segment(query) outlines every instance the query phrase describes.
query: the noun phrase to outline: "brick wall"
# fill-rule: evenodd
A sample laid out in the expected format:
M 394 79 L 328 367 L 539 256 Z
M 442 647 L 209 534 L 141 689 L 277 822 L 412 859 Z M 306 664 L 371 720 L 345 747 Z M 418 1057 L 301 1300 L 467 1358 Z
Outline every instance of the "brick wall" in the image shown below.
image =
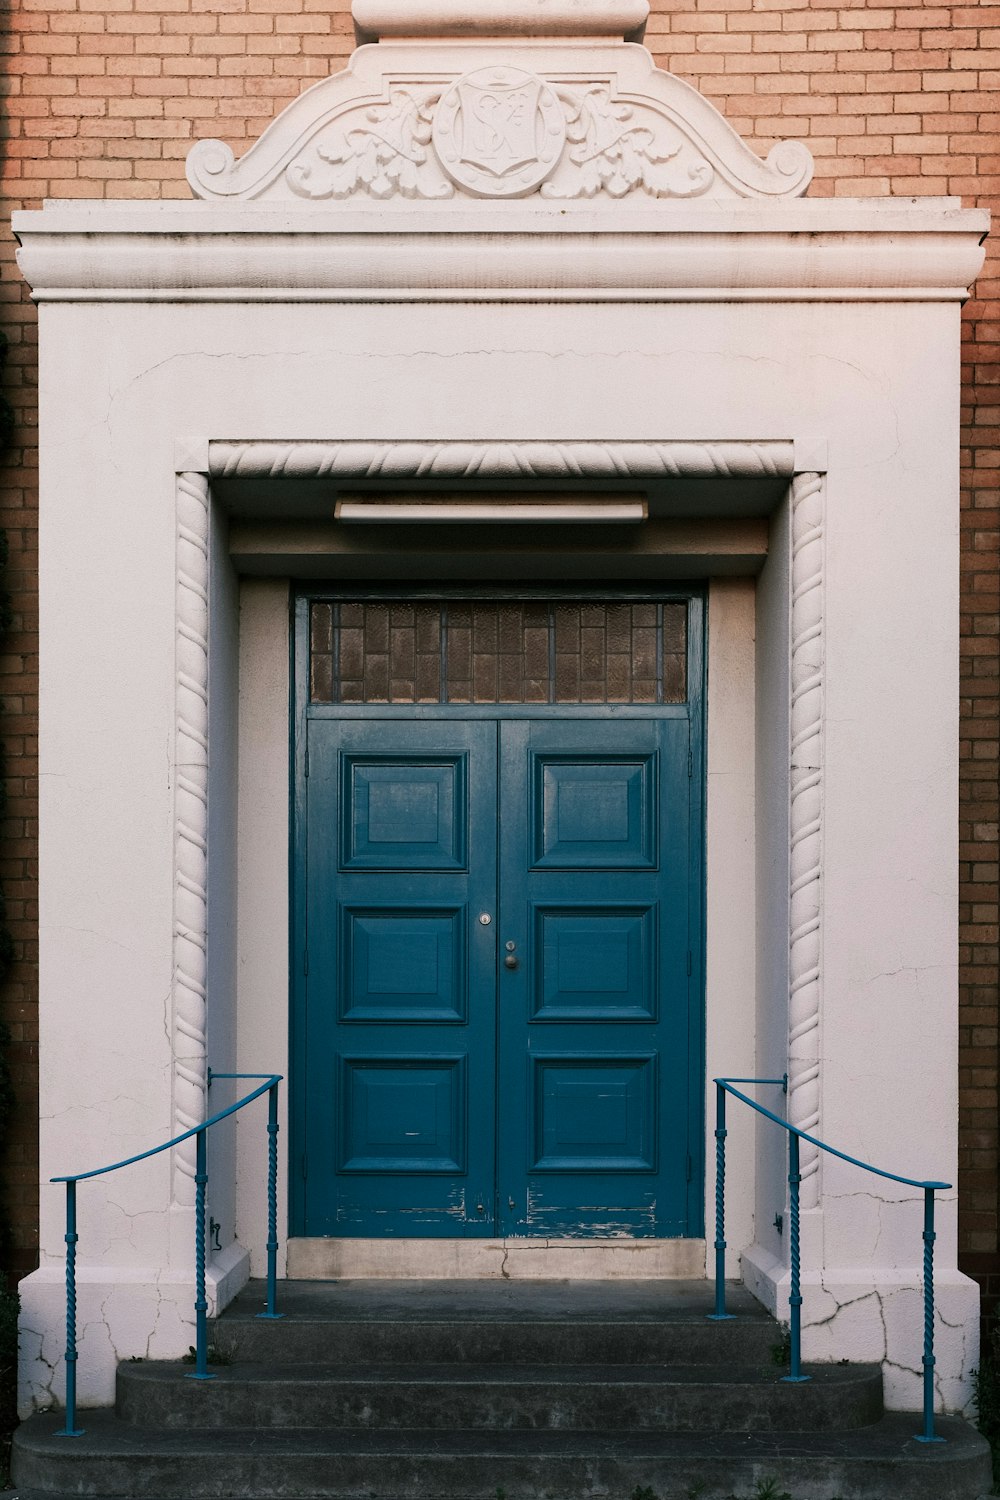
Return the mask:
M 13 0 L 4 47 L 7 57 L 5 210 L 37 206 L 43 196 L 128 198 L 187 197 L 182 161 L 199 136 L 222 136 L 240 155 L 288 99 L 347 60 L 354 41 L 344 0 Z M 801 0 L 685 0 L 670 9 L 655 2 L 647 38 L 659 62 L 704 91 L 762 154 L 781 138 L 806 138 L 817 160 L 813 195 L 961 195 L 966 204 L 1000 208 L 1000 8 L 922 4 L 803 5 Z M 1000 1294 L 997 1157 L 998 927 L 998 473 L 1000 469 L 1000 285 L 994 256 L 965 315 L 963 381 L 963 696 L 961 822 L 961 1242 L 966 1268 Z M 12 342 L 8 393 L 19 410 L 19 429 L 3 473 L 1 523 L 9 534 L 16 621 L 1 661 L 10 802 L 0 859 L 19 959 L 2 1001 L 15 1035 L 14 1059 L 23 1123 L 5 1149 L 15 1217 L 17 1269 L 28 1269 L 36 1252 L 33 1076 L 36 1063 L 35 982 L 35 705 L 36 701 L 35 322 L 6 237 L 3 242 L 2 323 Z

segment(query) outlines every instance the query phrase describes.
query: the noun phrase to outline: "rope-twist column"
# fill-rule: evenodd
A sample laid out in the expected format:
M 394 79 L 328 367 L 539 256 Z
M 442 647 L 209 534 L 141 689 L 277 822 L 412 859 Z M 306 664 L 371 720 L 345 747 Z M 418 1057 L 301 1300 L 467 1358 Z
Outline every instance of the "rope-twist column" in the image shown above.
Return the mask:
M 208 650 L 209 486 L 207 476 L 191 472 L 177 475 L 177 566 L 174 950 L 173 979 L 173 1041 L 174 1045 L 173 1128 L 178 1135 L 204 1120 L 206 1080 L 207 831 L 208 819 Z M 196 1145 L 194 1137 L 174 1150 L 173 1201 L 188 1206 L 195 1204 Z
M 788 1122 L 815 1134 L 820 1118 L 819 1066 L 821 986 L 822 836 L 824 529 L 823 475 L 807 472 L 794 477 L 791 492 L 791 582 L 790 841 Z M 802 1208 L 809 1209 L 819 1205 L 819 1151 L 807 1142 L 801 1142 Z

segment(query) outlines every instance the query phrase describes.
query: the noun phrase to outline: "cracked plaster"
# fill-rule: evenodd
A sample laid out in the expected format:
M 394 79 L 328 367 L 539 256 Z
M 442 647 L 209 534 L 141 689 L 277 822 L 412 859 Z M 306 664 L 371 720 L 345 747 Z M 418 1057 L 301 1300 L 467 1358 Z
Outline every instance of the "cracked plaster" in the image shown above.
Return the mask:
M 193 1341 L 190 1273 L 163 1271 L 136 1266 L 125 1268 L 85 1266 L 78 1268 L 78 1396 L 80 1407 L 113 1405 L 116 1364 L 125 1359 L 177 1359 L 186 1354 Z M 21 1284 L 19 1407 L 20 1416 L 62 1405 L 64 1386 L 65 1285 L 62 1266 L 47 1266 Z M 206 1282 L 210 1317 L 233 1298 L 245 1283 L 249 1273 L 248 1256 L 237 1247 L 228 1248 L 209 1265 Z
M 890 1409 L 917 1410 L 922 1400 L 923 1306 L 922 1275 L 920 1266 L 908 1268 L 876 1261 L 869 1269 L 853 1271 L 830 1266 L 819 1272 L 802 1273 L 802 1349 L 804 1361 L 829 1362 L 847 1361 L 882 1363 L 886 1404 Z M 935 1386 L 937 1410 L 969 1414 L 972 1406 L 972 1375 L 979 1362 L 979 1309 L 977 1288 L 952 1268 L 938 1270 L 935 1277 Z M 788 1323 L 790 1283 L 787 1267 L 756 1245 L 743 1255 L 742 1268 L 747 1284 L 779 1320 Z

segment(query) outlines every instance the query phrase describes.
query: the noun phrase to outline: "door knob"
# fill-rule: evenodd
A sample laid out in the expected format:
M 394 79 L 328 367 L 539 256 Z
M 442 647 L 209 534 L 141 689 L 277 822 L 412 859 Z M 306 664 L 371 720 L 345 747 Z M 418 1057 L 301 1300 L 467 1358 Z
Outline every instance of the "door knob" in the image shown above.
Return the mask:
M 519 967 L 519 962 L 516 956 L 516 944 L 512 941 L 507 941 L 505 945 L 507 951 L 504 960 L 505 967 L 511 970 L 515 970 Z

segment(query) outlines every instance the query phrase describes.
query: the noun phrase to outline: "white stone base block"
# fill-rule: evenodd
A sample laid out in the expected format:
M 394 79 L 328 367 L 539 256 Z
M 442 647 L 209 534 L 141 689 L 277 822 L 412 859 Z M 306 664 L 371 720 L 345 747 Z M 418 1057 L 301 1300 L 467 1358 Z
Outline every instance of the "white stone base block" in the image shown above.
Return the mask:
M 923 1300 L 922 1268 L 830 1268 L 802 1274 L 802 1353 L 804 1362 L 881 1362 L 883 1369 L 885 1401 L 890 1410 L 917 1410 L 922 1406 Z M 935 1308 L 936 1410 L 948 1413 L 969 1413 L 973 1392 L 972 1373 L 979 1363 L 979 1289 L 973 1281 L 953 1268 L 935 1273 Z M 748 1289 L 783 1323 L 789 1320 L 789 1268 L 757 1244 L 742 1256 L 743 1278 Z
M 293 1238 L 288 1241 L 288 1276 L 293 1279 L 475 1279 L 502 1278 L 550 1280 L 603 1280 L 641 1278 L 682 1279 L 705 1277 L 707 1243 L 702 1239 L 633 1240 L 509 1239 L 454 1240 L 433 1239 Z
M 133 1268 L 84 1266 L 77 1271 L 77 1399 L 81 1408 L 111 1406 L 114 1401 L 116 1364 L 129 1358 L 179 1359 L 195 1344 L 194 1282 L 192 1273 Z M 19 1325 L 20 1356 L 19 1412 L 22 1417 L 65 1404 L 65 1267 L 56 1263 L 37 1270 L 19 1283 L 21 1306 Z M 244 1285 L 249 1275 L 249 1254 L 234 1243 L 218 1254 L 205 1275 L 209 1317 L 222 1310 Z

